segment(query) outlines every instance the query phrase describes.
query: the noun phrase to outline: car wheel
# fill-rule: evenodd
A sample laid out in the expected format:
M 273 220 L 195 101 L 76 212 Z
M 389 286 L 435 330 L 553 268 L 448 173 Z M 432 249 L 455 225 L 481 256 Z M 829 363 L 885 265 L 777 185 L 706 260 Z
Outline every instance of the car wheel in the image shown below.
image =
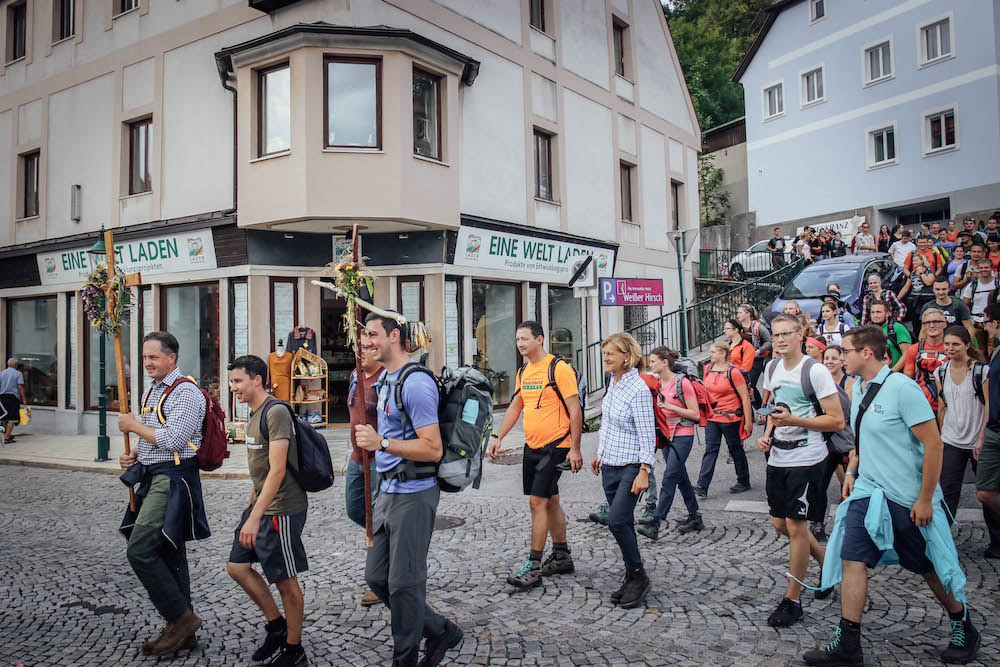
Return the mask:
M 730 275 L 734 280 L 741 281 L 745 278 L 745 272 L 741 264 L 735 262 L 730 269 Z

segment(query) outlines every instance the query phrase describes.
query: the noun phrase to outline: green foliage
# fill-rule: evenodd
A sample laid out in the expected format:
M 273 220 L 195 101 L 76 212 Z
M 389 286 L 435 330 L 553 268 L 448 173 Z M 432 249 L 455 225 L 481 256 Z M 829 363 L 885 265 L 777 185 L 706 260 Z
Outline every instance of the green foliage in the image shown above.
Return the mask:
M 714 155 L 710 154 L 698 157 L 698 182 L 701 207 L 700 214 L 701 226 L 707 226 L 722 223 L 729 208 L 729 194 L 723 187 L 724 170 L 714 165 Z

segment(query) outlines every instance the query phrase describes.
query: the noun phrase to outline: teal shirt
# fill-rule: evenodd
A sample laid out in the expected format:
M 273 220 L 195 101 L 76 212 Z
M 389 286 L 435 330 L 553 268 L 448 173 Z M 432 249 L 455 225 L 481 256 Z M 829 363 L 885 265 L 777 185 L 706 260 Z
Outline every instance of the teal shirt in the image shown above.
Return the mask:
M 896 342 L 899 344 L 912 343 L 911 335 L 904 325 L 894 322 L 893 329 L 896 335 Z M 890 355 L 890 366 L 894 366 L 898 361 L 902 355 L 900 348 L 889 339 L 888 344 Z M 888 337 L 889 333 L 888 324 L 884 324 L 882 328 L 883 333 Z

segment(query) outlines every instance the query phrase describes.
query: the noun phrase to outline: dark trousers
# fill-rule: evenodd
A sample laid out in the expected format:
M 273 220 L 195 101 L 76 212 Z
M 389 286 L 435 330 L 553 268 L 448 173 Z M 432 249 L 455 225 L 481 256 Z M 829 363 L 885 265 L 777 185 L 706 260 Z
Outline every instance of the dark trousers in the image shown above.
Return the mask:
M 623 466 L 615 466 L 601 465 L 603 485 L 609 507 L 608 526 L 620 548 L 626 568 L 636 569 L 642 566 L 634 524 L 634 511 L 639 496 L 631 492 L 633 483 L 640 470 L 640 465 L 635 463 Z
M 709 421 L 705 429 L 706 447 L 702 462 L 697 486 L 707 492 L 715 472 L 715 468 L 723 437 L 725 437 L 729 452 L 733 459 L 738 483 L 749 486 L 750 482 L 748 462 L 739 433 L 739 422 L 724 423 Z
M 345 476 L 345 502 L 347 517 L 363 528 L 365 524 L 364 481 L 364 465 L 356 463 L 349 458 Z M 380 479 L 375 469 L 374 455 L 372 456 L 370 464 L 371 492 L 372 502 L 376 500 L 379 494 Z
M 664 520 L 669 513 L 675 494 L 675 490 L 679 489 L 687 510 L 691 514 L 699 513 L 699 505 L 686 469 L 686 461 L 692 450 L 694 435 L 674 437 L 670 445 L 662 450 L 666 466 L 655 514 L 658 519 Z M 651 478 L 651 491 L 655 493 L 654 483 Z
M 828 493 L 829 486 L 836 471 L 837 467 L 843 464 L 843 455 L 830 453 L 826 459 L 824 473 L 821 496 L 819 504 L 824 520 L 826 516 L 829 504 Z
M 763 371 L 766 363 L 765 355 L 755 356 L 753 364 L 750 370 L 748 379 L 751 392 L 751 402 L 752 406 L 755 410 L 760 408 L 761 404 L 761 396 L 757 387 L 759 378 Z
M 165 538 L 162 531 L 170 486 L 170 478 L 165 475 L 155 475 L 138 514 L 127 547 L 127 557 L 133 569 L 160 615 L 168 622 L 175 620 L 192 607 L 188 567 L 184 542 L 176 550 Z
M 440 495 L 439 486 L 415 493 L 384 493 L 379 496 L 373 515 L 373 546 L 368 550 L 365 576 L 370 589 L 390 608 L 392 637 L 394 642 L 393 667 L 415 667 L 418 663 L 421 638 L 437 636 L 444 632 L 446 620 L 426 604 L 427 557 Z
M 966 468 L 970 461 L 975 472 L 977 469 L 977 461 L 973 458 L 971 449 L 962 449 L 945 443 L 943 454 L 940 484 L 946 505 L 953 516 L 957 513 Z M 1000 546 L 1000 513 L 984 504 L 983 513 L 986 526 L 990 539 L 990 545 L 995 547 Z

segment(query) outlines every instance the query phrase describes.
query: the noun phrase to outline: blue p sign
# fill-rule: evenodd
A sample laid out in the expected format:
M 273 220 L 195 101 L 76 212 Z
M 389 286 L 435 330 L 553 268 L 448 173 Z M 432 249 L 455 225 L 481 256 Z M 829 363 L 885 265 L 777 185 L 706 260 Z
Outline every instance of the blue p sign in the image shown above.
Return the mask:
M 601 306 L 613 306 L 617 305 L 615 290 L 615 286 L 616 280 L 613 278 L 600 278 Z

